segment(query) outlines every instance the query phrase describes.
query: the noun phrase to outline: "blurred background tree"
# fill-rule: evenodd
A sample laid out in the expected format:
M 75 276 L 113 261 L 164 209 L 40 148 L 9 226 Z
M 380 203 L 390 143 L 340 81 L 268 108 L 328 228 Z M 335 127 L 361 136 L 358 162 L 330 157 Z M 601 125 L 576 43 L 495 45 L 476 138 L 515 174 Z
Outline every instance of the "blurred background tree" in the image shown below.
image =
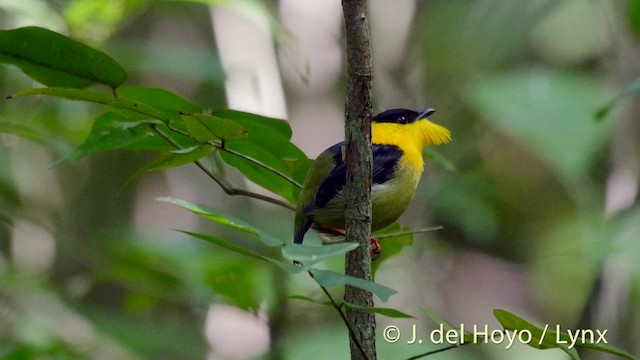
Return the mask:
M 435 325 L 420 308 L 433 309 L 455 324 L 498 326 L 491 309 L 506 308 L 540 322 L 575 327 L 588 318 L 592 327 L 609 330 L 606 340 L 637 355 L 640 332 L 640 208 L 636 202 L 640 171 L 640 105 L 634 97 L 620 97 L 600 120 L 595 114 L 619 95 L 640 75 L 640 1 L 568 0 L 514 1 L 372 0 L 370 6 L 374 56 L 374 94 L 377 109 L 437 107 L 434 120 L 453 130 L 454 142 L 432 156 L 418 194 L 400 223 L 413 229 L 442 224 L 444 230 L 414 237 L 414 244 L 380 265 L 375 280 L 399 291 L 388 304 L 417 317 L 405 320 L 380 318 L 378 328 L 393 324 L 409 332 L 413 323 L 425 334 Z M 0 103 L 0 355 L 7 359 L 57 358 L 154 359 L 348 358 L 347 332 L 332 311 L 312 303 L 285 299 L 286 295 L 301 294 L 324 301 L 320 290 L 299 277 L 287 277 L 270 267 L 171 231 L 175 228 L 212 232 L 242 242 L 238 234 L 206 224 L 179 208 L 154 201 L 155 197 L 171 195 L 222 209 L 289 239 L 293 215 L 284 209 L 225 194 L 192 165 L 128 181 L 149 154 L 112 153 L 57 163 L 84 139 L 101 110 L 93 105 L 41 97 Z M 4 30 L 32 24 L 65 33 L 108 52 L 129 70 L 129 84 L 167 88 L 211 110 L 225 107 L 288 119 L 294 131 L 293 141 L 312 158 L 329 145 L 342 140 L 345 79 L 340 2 L 307 0 L 255 1 L 248 0 L 174 1 L 128 0 L 7 0 L 0 2 L 0 27 Z M 524 347 L 484 346 L 439 353 L 439 358 L 500 359 L 564 359 L 562 351 L 537 351 Z M 13 67 L 1 66 L 0 89 L 5 96 L 33 86 L 32 80 Z M 387 344 L 379 337 L 379 359 L 405 358 L 436 347 L 432 345 Z M 243 182 L 241 174 L 229 167 L 224 174 L 235 183 Z

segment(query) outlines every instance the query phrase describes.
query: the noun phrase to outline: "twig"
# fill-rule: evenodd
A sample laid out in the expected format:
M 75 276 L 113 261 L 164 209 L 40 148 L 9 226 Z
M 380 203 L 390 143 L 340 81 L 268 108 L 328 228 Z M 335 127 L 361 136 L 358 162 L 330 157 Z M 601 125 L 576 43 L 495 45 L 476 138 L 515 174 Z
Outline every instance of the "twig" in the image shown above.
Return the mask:
M 370 249 L 371 220 L 372 212 L 371 197 L 372 167 L 371 134 L 372 96 L 371 92 L 373 71 L 366 0 L 342 0 L 345 28 L 348 73 L 345 136 L 346 147 L 345 154 L 346 171 L 345 198 L 346 202 L 345 217 L 346 241 L 358 242 L 360 246 L 346 255 L 345 273 L 349 276 L 367 280 L 372 280 Z M 354 341 L 350 342 L 352 360 L 377 359 L 375 334 L 376 322 L 374 314 L 347 307 L 346 316 L 348 320 L 357 331 L 356 335 L 365 352 L 361 353 L 355 346 Z M 362 306 L 370 307 L 374 306 L 372 294 L 368 291 L 347 285 L 344 297 L 346 302 Z
M 360 350 L 365 359 L 370 360 L 365 351 L 350 323 L 347 319 L 341 308 L 343 304 L 339 305 L 337 304 L 331 295 L 325 287 L 316 281 L 317 285 L 318 284 L 330 301 L 335 310 L 339 313 L 341 318 L 348 329 L 351 338 Z M 307 271 L 310 276 L 315 279 L 311 271 Z
M 199 168 L 210 178 L 220 186 L 227 195 L 234 196 L 236 195 L 249 197 L 271 203 L 291 210 L 296 210 L 293 206 L 287 202 L 268 196 L 235 187 L 225 179 L 219 177 L 205 166 L 201 161 L 197 160 L 193 163 Z M 175 141 L 158 129 L 156 125 L 152 124 L 151 126 L 154 131 L 169 143 L 177 149 L 181 149 L 180 145 L 175 142 Z M 220 149 L 220 146 L 215 146 Z
M 278 176 L 288 181 L 295 186 L 302 189 L 302 185 L 294 179 L 267 165 L 257 160 L 235 151 L 225 147 L 223 141 L 217 142 L 211 141 L 207 141 L 206 144 L 216 147 L 218 149 L 256 164 Z M 164 123 L 170 130 L 179 134 L 194 139 L 186 132 L 181 130 L 174 127 L 168 123 Z
M 444 228 L 443 226 L 433 226 L 435 227 L 431 227 L 413 231 L 409 231 L 399 232 L 387 234 L 379 235 L 374 235 L 377 239 L 393 237 L 397 236 L 410 235 L 420 234 L 429 232 L 434 231 L 440 230 Z
M 269 166 L 257 160 L 247 156 L 241 153 L 239 153 L 226 147 L 223 144 L 216 146 L 221 150 L 251 162 L 262 167 L 267 170 L 290 182 L 290 183 L 299 188 L 302 188 L 302 185 L 292 178 Z

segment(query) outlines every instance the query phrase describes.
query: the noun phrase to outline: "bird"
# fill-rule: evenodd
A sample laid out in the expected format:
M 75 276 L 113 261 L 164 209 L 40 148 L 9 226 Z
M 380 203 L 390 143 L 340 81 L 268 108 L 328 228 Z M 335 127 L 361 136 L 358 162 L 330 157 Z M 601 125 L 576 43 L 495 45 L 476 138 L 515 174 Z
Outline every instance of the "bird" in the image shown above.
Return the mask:
M 416 192 L 419 181 L 424 170 L 423 147 L 451 142 L 451 132 L 443 126 L 430 122 L 427 118 L 435 113 L 435 109 L 430 108 L 418 111 L 400 108 L 385 111 L 371 117 L 372 178 L 371 195 L 372 208 L 371 225 L 372 231 L 382 229 L 394 223 L 407 208 Z M 301 244 L 310 228 L 324 234 L 337 235 L 345 235 L 345 203 L 344 189 L 346 181 L 345 143 L 344 141 L 325 149 L 314 161 L 308 171 L 302 186 L 295 211 L 294 232 L 294 244 Z M 371 255 L 374 259 L 378 257 L 381 250 L 377 240 L 372 238 Z

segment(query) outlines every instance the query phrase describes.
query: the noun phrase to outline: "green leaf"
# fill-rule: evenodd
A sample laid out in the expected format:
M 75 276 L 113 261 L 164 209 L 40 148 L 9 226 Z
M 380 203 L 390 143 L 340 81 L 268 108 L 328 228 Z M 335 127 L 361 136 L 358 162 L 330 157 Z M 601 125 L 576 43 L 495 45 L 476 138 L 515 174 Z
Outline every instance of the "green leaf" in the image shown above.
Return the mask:
M 208 235 L 186 231 L 179 231 L 197 238 L 209 242 L 240 254 L 271 263 L 290 273 L 298 273 L 302 271 L 302 267 L 280 261 L 254 252 L 248 249 L 235 244 L 229 241 Z
M 148 125 L 140 121 L 132 121 L 109 111 L 96 119 L 90 132 L 85 141 L 78 146 L 73 152 L 66 156 L 63 160 L 70 159 L 75 159 L 92 154 L 120 149 L 130 146 L 144 139 L 149 136 L 148 131 Z
M 481 117 L 505 133 L 510 135 L 535 152 L 558 172 L 564 180 L 575 181 L 587 176 L 591 167 L 599 157 L 612 132 L 612 123 L 591 121 L 597 106 L 610 96 L 610 92 L 597 78 L 559 71 L 531 70 L 529 71 L 515 71 L 493 77 L 477 83 L 468 89 L 468 99 L 471 105 Z
M 143 172 L 163 170 L 192 163 L 208 155 L 217 149 L 213 146 L 206 144 L 186 149 L 178 150 L 162 154 L 158 157 L 140 168 L 136 174 L 136 176 L 140 175 Z
M 286 244 L 282 249 L 282 254 L 284 258 L 302 263 L 306 266 L 309 266 L 327 258 L 345 254 L 346 253 L 353 250 L 359 246 L 357 243 L 350 243 L 344 242 L 342 243 L 331 244 L 319 246 L 312 246 L 300 244 Z
M 123 84 L 127 76 L 125 70 L 111 57 L 99 51 L 65 36 L 52 31 L 37 27 L 24 27 L 19 29 L 9 30 L 0 30 L 0 62 L 7 63 L 17 66 L 31 78 L 48 86 L 83 88 L 96 83 L 103 84 L 115 88 Z
M 531 333 L 531 341 L 527 344 L 533 348 L 542 349 L 547 349 L 558 348 L 569 354 L 574 359 L 579 360 L 580 358 L 575 348 L 571 348 L 566 344 L 564 342 L 568 342 L 568 335 L 561 333 L 559 339 L 557 333 L 547 329 L 549 328 L 543 329 L 534 325 L 520 317 L 508 311 L 500 309 L 494 309 L 494 316 L 506 331 L 517 331 L 521 333 L 525 331 Z M 562 342 L 558 342 L 560 338 Z
M 353 277 L 326 270 L 310 269 L 309 271 L 315 281 L 322 286 L 326 288 L 341 285 L 350 285 L 370 292 L 378 297 L 381 301 L 386 302 L 390 296 L 396 293 L 397 291 L 377 283 L 366 280 Z
M 269 247 L 275 247 L 284 245 L 285 242 L 281 239 L 265 231 L 259 229 L 242 220 L 215 210 L 208 207 L 187 201 L 169 197 L 155 199 L 158 201 L 177 205 L 198 215 L 223 225 L 257 236 L 263 244 Z
M 390 308 L 371 307 L 367 307 L 354 304 L 346 302 L 343 303 L 346 307 L 362 311 L 378 314 L 393 318 L 416 318 L 413 316 L 398 310 Z
M 110 151 L 119 150 L 156 151 L 171 151 L 176 148 L 165 141 L 152 130 L 151 125 L 155 125 L 159 129 L 164 129 L 164 132 L 170 134 L 176 143 L 186 146 L 193 146 L 198 145 L 189 139 L 170 132 L 163 123 L 157 120 L 143 120 L 129 119 L 112 112 L 109 112 L 102 115 L 95 120 L 91 130 L 86 139 L 72 152 L 59 161 L 74 160 L 92 154 Z
M 250 113 L 228 109 L 220 109 L 212 112 L 212 115 L 238 122 L 251 129 L 268 129 L 289 140 L 292 138 L 292 131 L 288 123 L 284 120 L 272 118 Z
M 181 115 L 184 122 L 191 137 L 201 142 L 207 142 L 217 140 L 224 140 L 226 141 L 240 139 L 247 136 L 247 131 L 242 125 L 230 120 L 206 114 L 190 113 L 183 113 Z
M 124 86 L 118 89 L 118 95 L 147 105 L 163 111 L 174 120 L 180 120 L 179 112 L 192 112 L 197 113 L 202 111 L 201 107 L 185 99 L 174 93 L 164 89 L 156 88 L 150 88 L 135 86 Z
M 78 89 L 49 87 L 51 88 L 35 88 L 19 92 L 8 97 L 13 98 L 30 95 L 40 95 L 51 96 L 71 100 L 75 100 L 91 102 L 105 105 L 118 110 L 122 110 L 146 117 L 147 118 L 160 120 L 165 123 L 169 123 L 171 118 L 161 111 L 145 104 L 122 97 L 116 97 L 115 96 L 97 92 Z
M 296 202 L 303 182 L 311 162 L 302 151 L 290 141 L 291 135 L 291 129 L 286 121 L 230 110 L 220 110 L 212 112 L 212 115 L 234 121 L 245 127 L 248 133 L 246 138 L 226 142 L 224 147 L 237 154 L 221 152 L 222 159 L 228 164 L 237 168 L 251 181 L 283 197 L 292 203 Z

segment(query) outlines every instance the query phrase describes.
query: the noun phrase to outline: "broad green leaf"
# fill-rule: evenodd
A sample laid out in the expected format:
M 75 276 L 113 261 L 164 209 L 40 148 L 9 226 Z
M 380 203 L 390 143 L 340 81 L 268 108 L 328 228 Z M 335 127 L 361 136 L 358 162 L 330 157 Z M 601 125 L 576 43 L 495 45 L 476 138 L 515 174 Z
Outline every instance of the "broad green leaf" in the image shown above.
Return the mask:
M 9 30 L 0 30 L 0 62 L 8 63 L 17 66 L 30 77 L 48 86 L 83 88 L 95 83 L 103 84 L 115 88 L 123 84 L 127 76 L 125 70 L 111 57 L 99 51 L 65 36 L 52 31 L 37 27 L 24 27 L 19 29 Z
M 91 154 L 121 149 L 131 145 L 149 136 L 148 131 L 148 125 L 140 121 L 133 121 L 124 118 L 112 112 L 108 112 L 96 119 L 88 136 L 75 150 L 63 159 L 77 159 Z
M 516 331 L 520 332 L 527 331 L 531 334 L 531 341 L 526 345 L 539 349 L 547 349 L 558 348 L 570 355 L 572 359 L 579 360 L 580 358 L 575 348 L 571 348 L 564 342 L 568 342 L 568 335 L 564 334 L 565 333 L 558 335 L 556 332 L 541 328 L 534 325 L 520 317 L 508 311 L 500 309 L 494 309 L 494 316 L 506 331 Z
M 587 175 L 591 167 L 598 158 L 604 146 L 611 137 L 612 123 L 592 121 L 596 107 L 610 97 L 610 93 L 599 79 L 567 72 L 540 70 L 516 71 L 495 76 L 476 83 L 469 88 L 467 99 L 480 117 L 502 131 L 519 140 L 546 161 L 566 180 L 574 181 Z
M 255 183 L 283 197 L 293 203 L 297 200 L 300 188 L 311 162 L 301 150 L 290 141 L 291 135 L 291 129 L 285 121 L 231 110 L 218 110 L 211 114 L 215 116 L 228 119 L 238 123 L 246 128 L 248 133 L 247 138 L 225 142 L 225 147 L 236 154 L 221 152 L 222 158 L 226 163 L 237 168 L 249 179 Z
M 292 136 L 292 131 L 288 123 L 284 120 L 261 116 L 255 114 L 228 109 L 220 109 L 212 112 L 212 115 L 238 122 L 252 129 L 262 128 L 263 129 L 269 129 L 290 140 Z
M 378 314 L 393 318 L 416 318 L 413 316 L 398 310 L 390 308 L 371 307 L 367 307 L 354 304 L 347 302 L 343 302 L 346 307 L 362 311 Z
M 205 144 L 190 148 L 173 151 L 161 154 L 160 156 L 148 163 L 138 170 L 136 176 L 140 175 L 143 172 L 163 170 L 192 163 L 208 155 L 217 149 L 210 145 Z
M 157 201 L 174 204 L 203 217 L 218 223 L 256 236 L 267 246 L 272 247 L 282 246 L 285 242 L 281 239 L 265 231 L 259 229 L 242 220 L 202 205 L 197 204 L 187 201 L 169 197 L 165 197 L 163 198 L 158 198 Z
M 532 336 L 532 340 L 529 345 L 536 348 L 541 349 L 559 348 L 563 345 L 557 342 L 557 334 L 553 331 L 545 330 L 534 325 L 520 317 L 508 311 L 500 309 L 494 309 L 493 313 L 495 317 L 505 330 L 515 330 L 519 331 L 526 330 L 531 332 Z
M 374 279 L 377 271 L 382 263 L 396 255 L 405 247 L 411 245 L 413 241 L 413 235 L 405 232 L 409 229 L 402 228 L 397 222 L 385 228 L 372 233 L 372 236 L 378 239 L 381 247 L 381 253 L 379 258 L 372 262 L 372 274 Z M 404 234 L 394 236 L 393 234 L 402 233 Z M 393 236 L 386 236 L 391 235 Z
M 350 243 L 344 242 L 342 243 L 331 244 L 319 246 L 312 246 L 301 244 L 287 244 L 281 249 L 283 257 L 290 260 L 299 262 L 307 266 L 309 266 L 327 258 L 342 255 L 358 247 L 358 243 Z
M 332 271 L 315 269 L 310 269 L 309 271 L 315 281 L 322 286 L 326 288 L 341 285 L 348 285 L 368 291 L 377 296 L 382 302 L 387 302 L 389 297 L 397 292 L 397 291 L 380 284 L 338 273 Z
M 158 108 L 168 109 L 185 112 L 201 112 L 202 110 L 200 106 L 189 101 L 176 94 L 165 89 L 157 88 L 150 88 L 135 86 L 124 86 L 118 89 L 118 95 L 147 104 L 148 105 Z
M 71 159 L 72 160 L 96 153 L 118 150 L 157 151 L 171 151 L 176 148 L 152 130 L 151 125 L 155 125 L 159 130 L 161 129 L 172 137 L 173 141 L 184 146 L 195 146 L 196 144 L 189 139 L 173 133 L 169 131 L 163 123 L 157 120 L 145 120 L 129 119 L 109 111 L 96 119 L 88 136 L 74 151 L 64 157 L 62 161 Z
M 222 140 L 226 141 L 240 139 L 247 136 L 247 131 L 242 125 L 230 120 L 206 114 L 192 113 L 183 113 L 181 116 L 191 137 L 201 142 L 207 142 L 217 140 Z
M 249 257 L 269 262 L 290 273 L 298 273 L 302 271 L 302 267 L 280 261 L 254 252 L 248 249 L 235 244 L 229 241 L 208 235 L 186 231 L 180 231 L 194 237 L 214 244 Z
M 164 113 L 157 109 L 142 103 L 122 97 L 116 97 L 103 93 L 92 91 L 78 89 L 50 87 L 51 88 L 35 88 L 19 92 L 10 96 L 12 98 L 30 95 L 40 95 L 51 96 L 71 100 L 75 100 L 91 102 L 101 104 L 116 109 L 134 113 L 152 119 L 158 119 L 165 123 L 169 123 L 171 119 Z
M 181 113 L 198 113 L 203 110 L 197 105 L 183 98 L 176 94 L 164 89 L 139 87 L 135 86 L 125 86 L 118 89 L 118 96 L 135 101 L 139 103 L 144 104 L 161 112 L 168 118 L 172 130 L 175 129 L 183 134 L 187 134 L 187 128 L 183 121 Z

